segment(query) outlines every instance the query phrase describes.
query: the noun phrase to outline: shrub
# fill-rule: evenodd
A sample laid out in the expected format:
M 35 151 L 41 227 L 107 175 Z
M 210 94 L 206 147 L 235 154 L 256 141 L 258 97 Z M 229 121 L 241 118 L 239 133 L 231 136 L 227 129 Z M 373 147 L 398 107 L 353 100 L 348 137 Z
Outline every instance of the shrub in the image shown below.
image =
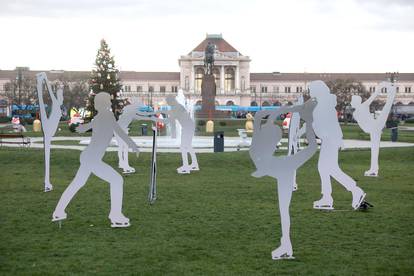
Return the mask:
M 0 123 L 11 123 L 11 118 L 9 117 L 0 117 Z
M 220 120 L 219 125 L 223 127 L 227 125 L 225 121 L 221 121 Z
M 197 124 L 198 126 L 202 126 L 206 125 L 206 121 L 202 120 L 199 120 Z

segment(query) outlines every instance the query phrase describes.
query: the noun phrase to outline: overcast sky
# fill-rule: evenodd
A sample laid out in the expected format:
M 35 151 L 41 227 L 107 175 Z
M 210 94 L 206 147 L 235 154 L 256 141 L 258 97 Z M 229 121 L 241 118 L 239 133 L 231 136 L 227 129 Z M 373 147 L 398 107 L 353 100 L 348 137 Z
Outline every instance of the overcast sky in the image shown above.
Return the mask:
M 116 60 L 117 66 L 122 70 L 147 71 L 179 71 L 178 58 L 188 53 L 205 38 L 206 33 L 221 33 L 226 40 L 243 54 L 251 57 L 251 72 L 385 72 L 389 71 L 414 72 L 414 0 L 224 0 L 179 0 L 173 1 L 141 0 L 0 0 L 0 69 L 13 69 L 17 66 L 27 66 L 34 70 L 62 69 L 67 70 L 91 70 L 101 37 L 106 39 Z

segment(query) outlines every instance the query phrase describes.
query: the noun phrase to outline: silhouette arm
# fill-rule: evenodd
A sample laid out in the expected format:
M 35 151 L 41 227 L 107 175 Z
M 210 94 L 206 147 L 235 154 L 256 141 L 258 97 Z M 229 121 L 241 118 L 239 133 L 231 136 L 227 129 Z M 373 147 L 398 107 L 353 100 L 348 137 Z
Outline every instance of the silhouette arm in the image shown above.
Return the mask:
M 138 148 L 131 138 L 122 130 L 118 123 L 115 120 L 111 123 L 113 123 L 113 126 L 115 134 L 117 134 L 134 152 L 138 152 Z
M 382 87 L 381 85 L 379 88 L 379 89 L 374 92 L 363 104 L 368 106 L 372 105 L 371 104 L 374 100 L 379 94 Z

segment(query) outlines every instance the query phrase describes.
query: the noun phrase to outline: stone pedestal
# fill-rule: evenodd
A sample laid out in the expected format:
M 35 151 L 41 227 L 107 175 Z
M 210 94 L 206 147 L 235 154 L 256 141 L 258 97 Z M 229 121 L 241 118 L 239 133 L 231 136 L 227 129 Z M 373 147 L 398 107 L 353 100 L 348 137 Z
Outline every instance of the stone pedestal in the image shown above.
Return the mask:
M 201 110 L 203 113 L 214 112 L 215 110 L 215 105 L 216 87 L 214 75 L 204 75 L 202 81 L 201 89 L 202 101 L 202 106 Z
M 202 81 L 201 90 L 202 102 L 202 106 L 201 110 L 196 113 L 196 117 L 199 118 L 204 119 L 225 118 L 229 117 L 228 112 L 215 111 L 215 104 L 216 88 L 215 79 L 214 75 L 204 75 Z

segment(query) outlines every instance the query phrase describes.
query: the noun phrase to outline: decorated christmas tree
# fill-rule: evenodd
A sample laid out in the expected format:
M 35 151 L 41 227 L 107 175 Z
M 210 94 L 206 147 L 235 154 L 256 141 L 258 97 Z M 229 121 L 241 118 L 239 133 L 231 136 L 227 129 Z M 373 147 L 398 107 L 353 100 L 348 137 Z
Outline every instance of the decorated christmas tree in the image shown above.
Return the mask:
M 90 88 L 91 90 L 88 99 L 87 105 L 87 109 L 91 112 L 91 117 L 95 116 L 97 112 L 94 107 L 94 99 L 95 95 L 101 92 L 108 92 L 111 96 L 112 106 L 112 110 L 117 119 L 121 112 L 124 105 L 124 100 L 120 98 L 121 85 L 119 77 L 119 70 L 115 67 L 115 63 L 114 58 L 111 54 L 108 45 L 103 38 L 100 43 L 100 48 L 97 54 L 95 63 L 95 67 L 92 71 L 90 81 Z

